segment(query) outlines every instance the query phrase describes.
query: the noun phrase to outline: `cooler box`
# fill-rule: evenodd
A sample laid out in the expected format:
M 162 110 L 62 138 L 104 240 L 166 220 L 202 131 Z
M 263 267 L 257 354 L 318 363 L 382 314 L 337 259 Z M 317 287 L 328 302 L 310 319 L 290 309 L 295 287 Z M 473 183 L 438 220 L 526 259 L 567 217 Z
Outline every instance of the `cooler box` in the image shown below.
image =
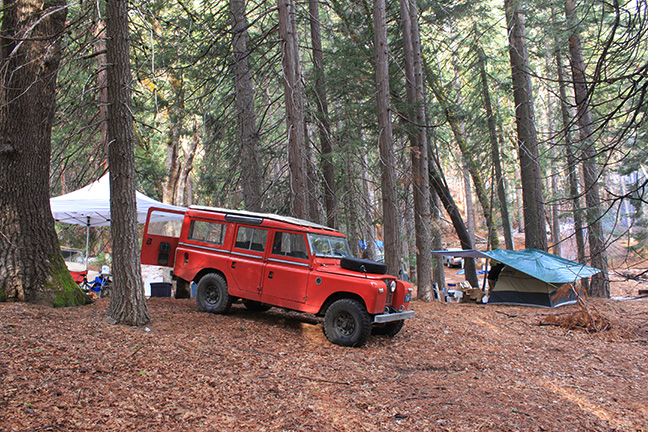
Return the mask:
M 170 297 L 171 295 L 172 284 L 169 282 L 150 282 L 151 290 L 151 297 Z

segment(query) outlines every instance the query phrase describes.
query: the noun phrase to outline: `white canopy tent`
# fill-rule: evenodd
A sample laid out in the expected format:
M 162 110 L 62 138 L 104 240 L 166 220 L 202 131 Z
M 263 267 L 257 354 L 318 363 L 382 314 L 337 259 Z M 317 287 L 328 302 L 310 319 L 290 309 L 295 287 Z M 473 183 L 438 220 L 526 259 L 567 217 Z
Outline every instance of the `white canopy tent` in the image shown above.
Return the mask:
M 87 264 L 89 242 L 89 227 L 109 226 L 111 221 L 110 204 L 110 188 L 109 173 L 95 182 L 85 187 L 61 196 L 51 198 L 50 203 L 53 216 L 57 222 L 87 226 L 86 253 L 86 268 Z M 145 223 L 149 207 L 155 207 L 185 211 L 184 207 L 175 206 L 163 203 L 148 197 L 140 192 L 136 192 L 137 210 L 137 217 L 138 223 Z

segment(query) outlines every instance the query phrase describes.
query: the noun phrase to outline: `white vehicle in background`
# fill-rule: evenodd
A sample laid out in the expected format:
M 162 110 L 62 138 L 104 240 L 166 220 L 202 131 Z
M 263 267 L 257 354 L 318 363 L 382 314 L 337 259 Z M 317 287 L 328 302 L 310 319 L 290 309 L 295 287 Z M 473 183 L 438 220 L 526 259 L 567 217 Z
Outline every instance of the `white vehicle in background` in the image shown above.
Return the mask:
M 455 256 L 454 256 L 450 254 L 448 255 L 444 255 L 443 258 L 443 264 L 449 267 L 459 266 L 459 267 L 463 268 L 464 262 L 464 261 L 463 257 Z M 447 248 L 443 250 L 449 252 L 458 251 L 462 251 L 462 249 L 460 248 Z

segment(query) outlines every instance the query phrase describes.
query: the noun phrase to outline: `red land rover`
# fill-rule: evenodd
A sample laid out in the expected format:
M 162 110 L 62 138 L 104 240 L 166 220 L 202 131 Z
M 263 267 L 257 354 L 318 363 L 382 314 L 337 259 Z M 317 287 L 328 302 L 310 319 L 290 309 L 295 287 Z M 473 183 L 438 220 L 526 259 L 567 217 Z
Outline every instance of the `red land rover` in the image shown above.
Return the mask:
M 173 267 L 173 274 L 179 284 L 197 283 L 196 299 L 200 310 L 215 313 L 226 313 L 234 301 L 240 299 L 248 309 L 262 311 L 274 306 L 324 316 L 324 333 L 330 342 L 344 346 L 359 346 L 365 343 L 371 332 L 393 336 L 399 332 L 405 319 L 413 317 L 414 312 L 408 310 L 412 292 L 411 285 L 386 274 L 386 266 L 381 263 L 351 257 L 344 235 L 333 229 L 307 221 L 278 215 L 205 207 L 192 206 L 184 212 L 150 208 L 143 238 L 141 257 L 143 264 Z

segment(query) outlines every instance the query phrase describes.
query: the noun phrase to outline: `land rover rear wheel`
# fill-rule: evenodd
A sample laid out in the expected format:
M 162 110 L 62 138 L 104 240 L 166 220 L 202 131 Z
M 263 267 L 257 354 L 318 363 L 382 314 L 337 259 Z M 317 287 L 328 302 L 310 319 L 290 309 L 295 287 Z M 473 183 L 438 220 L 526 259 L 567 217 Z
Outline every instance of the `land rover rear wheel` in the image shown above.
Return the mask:
M 363 305 L 356 300 L 348 299 L 342 299 L 336 301 L 330 305 L 326 312 L 324 322 L 324 332 L 329 341 L 335 344 L 343 346 L 355 347 L 363 345 L 367 340 L 371 332 L 371 322 L 370 317 Z
M 200 310 L 213 313 L 224 313 L 228 311 L 232 303 L 232 299 L 228 292 L 226 280 L 220 274 L 210 273 L 201 278 L 198 284 L 196 296 L 198 306 Z

